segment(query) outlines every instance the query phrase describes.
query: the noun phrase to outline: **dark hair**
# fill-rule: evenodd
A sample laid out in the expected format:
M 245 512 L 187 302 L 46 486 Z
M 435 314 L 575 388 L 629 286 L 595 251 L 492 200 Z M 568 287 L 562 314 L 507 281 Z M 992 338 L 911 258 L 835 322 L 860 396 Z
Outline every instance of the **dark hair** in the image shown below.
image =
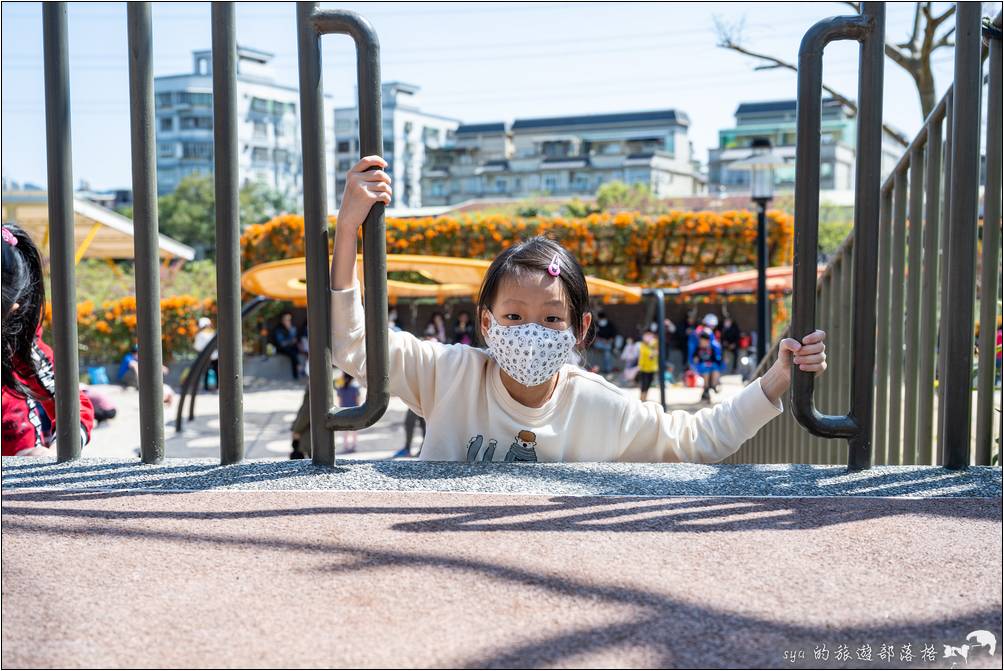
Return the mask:
M 538 272 L 545 273 L 556 255 L 560 268 L 559 276 L 571 315 L 571 327 L 577 338 L 583 338 L 582 347 L 588 347 L 595 329 L 592 324 L 587 334 L 581 333 L 583 315 L 590 313 L 587 283 L 581 267 L 573 255 L 557 242 L 543 236 L 536 236 L 506 249 L 495 258 L 486 272 L 479 293 L 476 309 L 478 322 L 486 311 L 490 312 L 501 284 L 505 279 Z
M 699 333 L 699 339 L 711 341 L 711 336 L 707 331 L 703 331 Z
M 37 373 L 32 354 L 35 337 L 45 304 L 45 292 L 40 253 L 28 234 L 15 224 L 4 224 L 3 228 L 15 237 L 17 244 L 12 246 L 5 239 L 2 244 L 2 308 L 3 318 L 2 341 L 3 354 L 2 373 L 2 385 L 26 397 L 34 398 L 38 396 L 16 379 L 14 373 L 14 365 L 27 366 L 33 372 Z M 19 307 L 12 313 L 12 307 L 16 302 Z

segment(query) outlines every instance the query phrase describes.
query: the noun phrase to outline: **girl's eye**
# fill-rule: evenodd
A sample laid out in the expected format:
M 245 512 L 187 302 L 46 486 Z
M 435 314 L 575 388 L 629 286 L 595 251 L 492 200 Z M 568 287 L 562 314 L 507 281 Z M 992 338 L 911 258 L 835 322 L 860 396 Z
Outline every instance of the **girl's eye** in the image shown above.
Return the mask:
M 510 313 L 502 316 L 504 317 L 504 318 L 511 321 L 517 321 L 521 320 L 521 319 L 520 315 L 514 313 Z
M 552 315 L 545 318 L 545 321 L 551 323 L 559 323 L 563 321 L 561 317 L 553 315 Z

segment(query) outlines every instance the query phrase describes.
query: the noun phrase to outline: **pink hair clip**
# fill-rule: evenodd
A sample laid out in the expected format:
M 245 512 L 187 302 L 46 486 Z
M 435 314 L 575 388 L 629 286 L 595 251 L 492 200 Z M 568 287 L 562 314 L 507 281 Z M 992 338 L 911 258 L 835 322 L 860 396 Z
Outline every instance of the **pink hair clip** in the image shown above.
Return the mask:
M 13 246 L 17 246 L 18 242 L 17 238 L 13 234 L 8 228 L 4 227 L 2 229 L 2 237 L 3 241 Z
M 559 276 L 560 272 L 559 256 L 555 254 L 550 263 L 547 269 L 548 273 L 552 276 L 557 277 Z

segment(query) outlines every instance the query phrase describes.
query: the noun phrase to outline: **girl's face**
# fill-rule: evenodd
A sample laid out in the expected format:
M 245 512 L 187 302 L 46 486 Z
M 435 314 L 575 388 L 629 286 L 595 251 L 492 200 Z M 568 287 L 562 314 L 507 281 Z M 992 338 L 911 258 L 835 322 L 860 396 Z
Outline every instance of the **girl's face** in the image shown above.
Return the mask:
M 500 283 L 491 311 L 500 326 L 511 326 L 534 323 L 557 330 L 565 330 L 571 328 L 569 306 L 560 280 L 545 273 L 527 273 L 522 275 L 508 278 Z M 587 313 L 582 316 L 578 341 L 581 342 L 588 330 L 592 318 L 591 314 Z M 486 334 L 491 324 L 489 312 L 484 312 L 480 317 L 482 334 Z

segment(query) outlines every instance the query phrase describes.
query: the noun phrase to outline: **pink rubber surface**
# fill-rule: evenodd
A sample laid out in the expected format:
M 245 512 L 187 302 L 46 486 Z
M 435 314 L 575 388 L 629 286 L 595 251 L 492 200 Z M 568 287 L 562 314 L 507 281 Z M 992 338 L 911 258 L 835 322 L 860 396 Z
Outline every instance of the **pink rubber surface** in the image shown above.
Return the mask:
M 188 493 L 9 492 L 3 497 L 3 667 L 534 667 L 787 667 L 784 650 L 805 648 L 811 661 L 813 646 L 858 645 L 911 642 L 916 654 L 925 643 L 959 645 L 974 628 L 1001 632 L 1001 502 L 993 499 L 847 499 L 621 498 L 346 492 L 207 492 Z M 824 668 L 855 666 L 897 668 L 876 658 L 874 662 L 829 662 Z M 952 660 L 939 661 L 907 667 L 950 666 Z

